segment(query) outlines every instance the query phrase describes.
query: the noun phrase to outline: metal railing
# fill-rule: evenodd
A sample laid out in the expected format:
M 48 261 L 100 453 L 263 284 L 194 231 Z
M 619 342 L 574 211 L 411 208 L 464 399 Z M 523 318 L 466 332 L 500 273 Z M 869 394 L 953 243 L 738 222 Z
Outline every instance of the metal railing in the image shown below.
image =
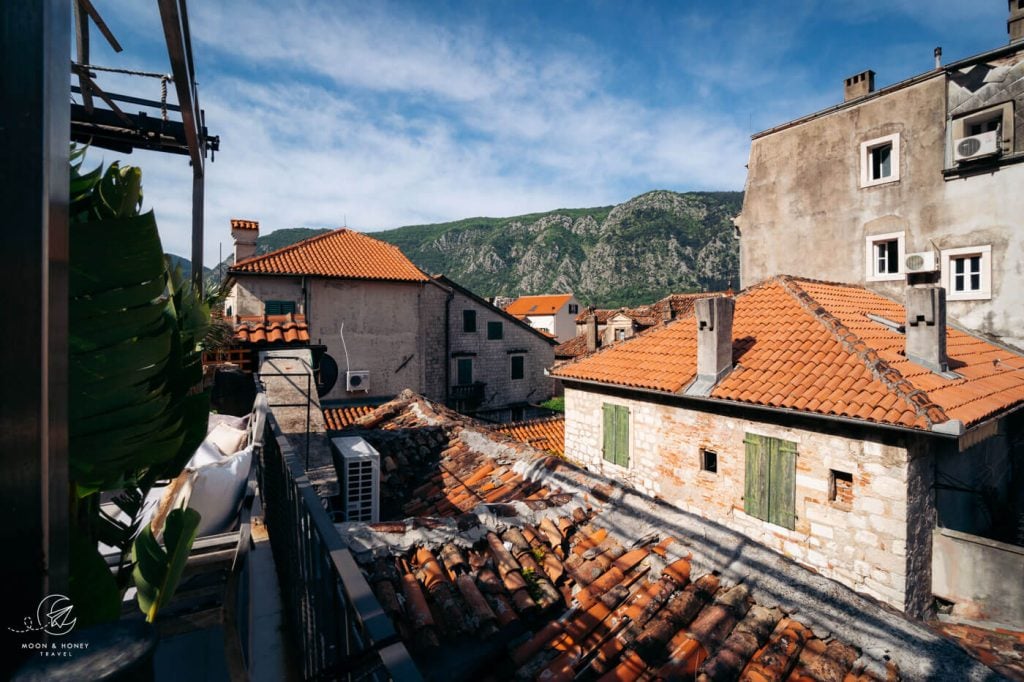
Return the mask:
M 260 488 L 265 508 L 265 519 L 278 572 L 286 618 L 301 655 L 304 679 L 324 679 L 421 680 L 420 673 L 348 549 L 334 527 L 304 471 L 301 460 L 288 443 L 272 415 L 268 415 L 264 447 L 258 462 Z
M 464 403 L 471 407 L 475 407 L 483 402 L 485 397 L 486 382 L 475 382 L 470 384 L 459 384 L 451 386 L 450 395 L 450 400 L 459 403 Z

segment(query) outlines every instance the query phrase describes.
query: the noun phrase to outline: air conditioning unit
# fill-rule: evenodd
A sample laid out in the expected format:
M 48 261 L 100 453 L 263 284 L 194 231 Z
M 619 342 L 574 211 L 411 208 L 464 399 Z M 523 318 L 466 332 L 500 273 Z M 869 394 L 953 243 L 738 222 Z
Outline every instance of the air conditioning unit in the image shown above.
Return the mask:
M 346 390 L 350 392 L 359 391 L 369 391 L 370 384 L 369 381 L 369 370 L 351 370 L 346 372 Z
M 934 251 L 926 251 L 906 254 L 904 264 L 904 271 L 909 274 L 916 273 L 935 272 L 939 270 L 938 264 L 938 260 Z
M 997 130 L 987 132 L 955 140 L 954 153 L 954 160 L 959 163 L 999 155 L 1001 151 L 1001 132 Z
M 347 522 L 378 522 L 380 518 L 380 455 L 373 446 L 361 437 L 339 437 L 331 439 L 339 457 L 336 461 L 341 471 L 342 482 L 343 511 Z

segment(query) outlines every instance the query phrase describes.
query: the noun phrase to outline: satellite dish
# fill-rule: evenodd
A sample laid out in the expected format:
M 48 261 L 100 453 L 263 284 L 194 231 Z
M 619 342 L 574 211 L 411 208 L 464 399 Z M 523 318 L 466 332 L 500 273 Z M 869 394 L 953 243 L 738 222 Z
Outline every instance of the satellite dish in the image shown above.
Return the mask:
M 320 356 L 318 366 L 315 373 L 317 393 L 319 397 L 322 397 L 330 392 L 333 388 L 338 380 L 339 372 L 338 364 L 330 355 L 325 352 Z

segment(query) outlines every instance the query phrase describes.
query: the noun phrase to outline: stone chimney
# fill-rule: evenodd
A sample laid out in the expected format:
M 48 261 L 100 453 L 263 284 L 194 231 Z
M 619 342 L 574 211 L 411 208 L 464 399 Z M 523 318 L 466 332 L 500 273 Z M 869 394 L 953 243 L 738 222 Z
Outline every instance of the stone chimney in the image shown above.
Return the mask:
M 1008 4 L 1009 8 L 1009 15 L 1007 23 L 1007 28 L 1009 36 L 1009 42 L 1013 43 L 1024 40 L 1024 0 L 1009 0 Z
M 241 219 L 231 219 L 231 231 L 234 242 L 234 263 L 238 262 L 256 255 L 256 241 L 259 235 L 259 225 L 258 221 L 245 220 Z
M 866 95 L 874 92 L 875 86 L 874 80 L 875 76 L 875 71 L 868 70 L 847 78 L 844 80 L 844 101 L 849 101 Z
M 598 344 L 598 327 L 596 314 L 592 306 L 586 318 L 585 329 L 587 351 L 591 353 L 597 350 Z
M 946 352 L 946 293 L 944 288 L 932 285 L 920 287 L 907 287 L 906 296 L 905 355 L 911 361 L 936 373 L 948 373 L 948 360 Z
M 699 298 L 694 304 L 695 316 L 697 324 L 697 378 L 685 390 L 685 395 L 707 396 L 718 382 L 733 369 L 733 348 L 732 331 L 735 299 L 728 297 Z

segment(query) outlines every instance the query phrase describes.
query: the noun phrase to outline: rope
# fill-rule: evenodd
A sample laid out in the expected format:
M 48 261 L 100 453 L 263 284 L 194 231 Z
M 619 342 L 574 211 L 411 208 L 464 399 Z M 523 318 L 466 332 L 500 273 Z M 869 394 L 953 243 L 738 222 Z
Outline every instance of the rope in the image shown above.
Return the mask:
M 168 121 L 167 106 L 167 84 L 169 80 L 171 80 L 170 76 L 165 75 L 161 77 L 161 111 L 162 119 L 164 122 Z
M 104 67 L 100 66 L 75 63 L 75 65 L 81 68 L 98 71 L 155 78 L 162 79 L 173 80 L 170 75 L 166 74 L 111 67 Z

